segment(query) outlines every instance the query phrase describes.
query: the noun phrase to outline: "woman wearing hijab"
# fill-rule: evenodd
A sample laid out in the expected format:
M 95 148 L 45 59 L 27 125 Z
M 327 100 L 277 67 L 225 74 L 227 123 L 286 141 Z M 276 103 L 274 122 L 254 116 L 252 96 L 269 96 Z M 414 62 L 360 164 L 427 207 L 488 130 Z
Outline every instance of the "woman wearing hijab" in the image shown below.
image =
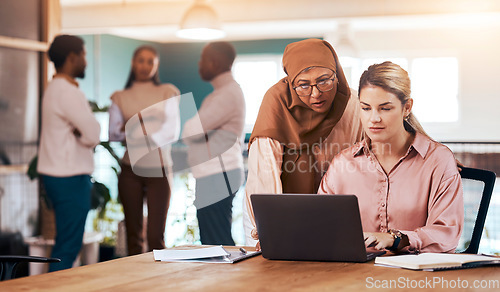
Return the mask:
M 269 89 L 263 99 L 249 143 L 248 174 L 244 204 L 244 221 L 247 245 L 254 245 L 258 237 L 255 227 L 255 222 L 249 196 L 255 193 L 317 193 L 323 167 L 321 156 L 325 156 L 327 161 L 331 161 L 334 155 L 360 140 L 361 132 L 358 101 L 355 97 L 351 98 L 351 92 L 335 52 L 328 42 L 317 39 L 308 39 L 290 44 L 286 47 L 283 57 L 283 65 L 286 76 Z
M 413 104 L 408 73 L 398 65 L 390 62 L 371 65 L 361 76 L 359 87 L 359 97 L 361 112 L 361 120 L 366 137 L 363 141 L 335 156 L 321 183 L 318 194 L 357 194 L 366 245 L 372 245 L 377 249 L 387 249 L 392 251 L 433 252 L 453 252 L 458 244 L 463 226 L 464 214 L 463 196 L 460 175 L 457 169 L 453 153 L 445 146 L 429 138 L 411 111 Z

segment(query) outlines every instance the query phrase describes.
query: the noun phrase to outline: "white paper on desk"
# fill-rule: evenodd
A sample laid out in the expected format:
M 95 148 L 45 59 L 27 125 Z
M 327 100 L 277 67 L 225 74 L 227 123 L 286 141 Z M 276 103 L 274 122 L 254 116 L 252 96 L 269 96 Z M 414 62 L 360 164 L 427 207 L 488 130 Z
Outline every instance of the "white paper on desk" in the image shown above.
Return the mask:
M 215 247 L 202 248 L 183 250 L 153 250 L 154 257 L 155 261 L 162 261 L 183 260 L 198 259 L 207 258 L 228 256 L 230 254 L 221 246 L 213 246 Z

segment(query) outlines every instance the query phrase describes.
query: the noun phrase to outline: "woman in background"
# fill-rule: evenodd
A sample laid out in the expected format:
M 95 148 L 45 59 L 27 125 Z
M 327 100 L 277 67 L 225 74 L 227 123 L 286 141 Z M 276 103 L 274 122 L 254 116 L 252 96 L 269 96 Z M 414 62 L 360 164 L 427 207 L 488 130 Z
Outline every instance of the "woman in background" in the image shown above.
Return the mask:
M 165 172 L 172 166 L 170 147 L 158 148 L 164 145 L 162 138 L 168 137 L 170 142 L 179 136 L 180 128 L 180 121 L 178 105 L 174 100 L 164 101 L 180 94 L 179 90 L 173 84 L 160 84 L 158 69 L 159 63 L 159 58 L 155 49 L 150 46 L 141 46 L 135 50 L 132 60 L 131 70 L 124 90 L 118 91 L 111 96 L 112 104 L 109 111 L 109 141 L 124 141 L 126 136 L 128 145 L 121 164 L 121 172 L 118 179 L 118 191 L 124 210 L 127 237 L 128 255 L 141 254 L 144 250 L 143 225 L 143 200 L 147 200 L 148 213 L 147 226 L 147 236 L 148 250 L 165 248 L 164 236 L 167 214 L 170 198 L 172 181 Z M 135 142 L 145 141 L 146 129 L 151 134 L 148 140 L 154 142 L 158 146 L 148 145 L 152 150 L 140 160 L 133 158 L 139 154 L 143 154 Z M 156 115 L 157 119 L 151 119 L 154 115 L 149 114 L 155 106 L 160 108 L 161 116 Z M 134 140 L 130 133 L 136 133 L 139 139 Z M 140 120 L 141 125 L 137 124 L 134 129 L 133 123 Z M 127 124 L 127 135 L 125 135 L 125 124 Z M 164 129 L 171 129 L 165 134 Z
M 317 158 L 321 147 L 330 162 L 335 154 L 360 140 L 361 130 L 357 97 L 351 97 L 351 92 L 334 49 L 328 42 L 317 39 L 308 39 L 290 44 L 286 47 L 283 57 L 283 67 L 287 76 L 270 88 L 265 95 L 249 142 L 248 175 L 244 205 L 244 222 L 247 245 L 255 245 L 258 237 L 255 227 L 255 221 L 249 195 L 257 193 L 316 193 L 321 179 L 323 161 Z
M 358 198 L 366 245 L 393 251 L 407 250 L 413 252 L 453 252 L 457 246 L 463 228 L 464 210 L 461 180 L 453 154 L 447 147 L 429 138 L 411 111 L 413 103 L 410 93 L 410 80 L 406 71 L 399 66 L 390 62 L 370 66 L 361 76 L 359 87 L 360 114 L 365 137 L 362 142 L 343 151 L 334 158 L 321 183 L 318 194 L 355 194 Z

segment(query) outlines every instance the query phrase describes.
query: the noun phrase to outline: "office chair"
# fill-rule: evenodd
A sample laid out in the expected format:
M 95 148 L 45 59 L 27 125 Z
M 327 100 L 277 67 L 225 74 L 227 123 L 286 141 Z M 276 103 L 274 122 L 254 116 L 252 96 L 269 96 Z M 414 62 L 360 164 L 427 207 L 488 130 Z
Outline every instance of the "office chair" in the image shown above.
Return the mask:
M 51 258 L 31 256 L 26 256 L 4 255 L 0 255 L 0 281 L 12 279 L 15 275 L 16 269 L 18 264 L 24 262 L 32 262 L 49 263 L 60 262 L 61 260 L 57 258 Z
M 461 173 L 464 196 L 464 227 L 460 241 L 456 252 L 463 253 L 477 254 L 486 219 L 488 209 L 496 178 L 496 174 L 490 171 L 472 168 L 462 167 Z

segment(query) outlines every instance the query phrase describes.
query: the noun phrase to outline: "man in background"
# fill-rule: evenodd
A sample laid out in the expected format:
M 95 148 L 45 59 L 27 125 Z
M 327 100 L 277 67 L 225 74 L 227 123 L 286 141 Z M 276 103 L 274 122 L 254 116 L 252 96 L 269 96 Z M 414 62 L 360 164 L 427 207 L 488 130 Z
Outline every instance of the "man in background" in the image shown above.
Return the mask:
M 236 54 L 234 47 L 229 42 L 213 42 L 208 44 L 203 48 L 199 64 L 199 74 L 204 81 L 210 82 L 215 90 L 203 100 L 197 116 L 187 121 L 183 131 L 183 140 L 189 146 L 188 159 L 193 175 L 196 179 L 195 202 L 200 233 L 201 243 L 207 245 L 235 245 L 231 234 L 232 216 L 232 201 L 244 179 L 243 171 L 242 142 L 245 117 L 245 102 L 242 91 L 238 83 L 234 80 L 231 70 Z M 201 120 L 202 131 L 197 126 Z
M 50 59 L 55 65 L 56 73 L 44 92 L 42 103 L 41 133 L 38 163 L 38 171 L 41 175 L 42 182 L 55 213 L 56 227 L 56 237 L 51 256 L 61 259 L 61 263 L 51 263 L 49 271 L 54 271 L 71 268 L 81 248 L 86 218 L 90 208 L 91 184 L 90 175 L 94 171 L 93 149 L 99 142 L 100 126 L 93 114 L 84 93 L 78 88 L 77 78 L 83 78 L 86 66 L 84 43 L 81 38 L 69 35 L 60 35 L 55 38 L 50 47 L 48 53 Z

